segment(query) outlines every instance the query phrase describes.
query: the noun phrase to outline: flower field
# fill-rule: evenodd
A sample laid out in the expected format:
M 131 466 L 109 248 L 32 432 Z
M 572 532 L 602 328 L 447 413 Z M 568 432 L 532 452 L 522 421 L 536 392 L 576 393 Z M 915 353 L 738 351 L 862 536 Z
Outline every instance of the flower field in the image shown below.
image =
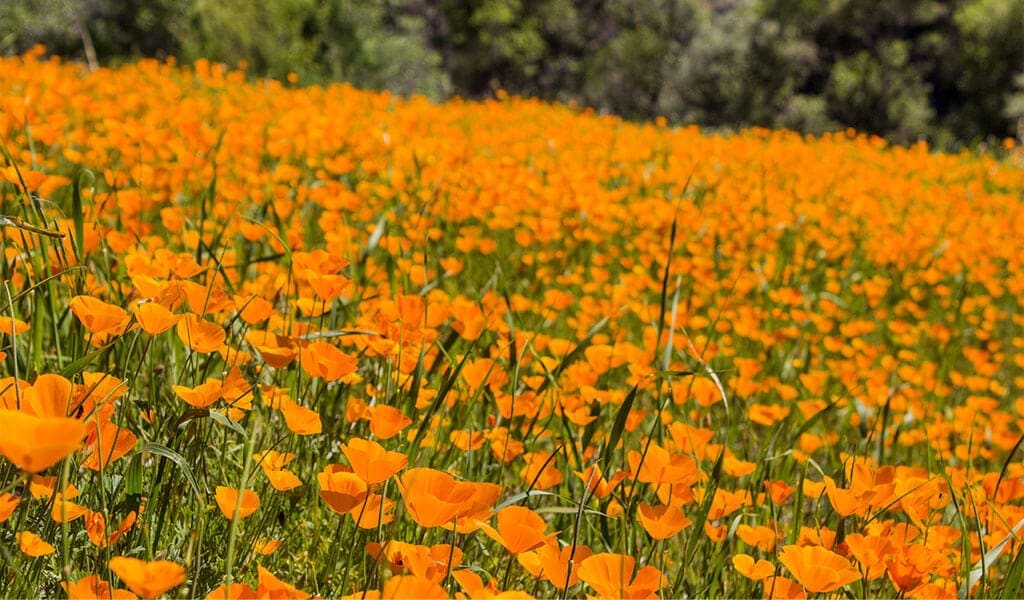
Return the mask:
M 1024 218 L 1022 154 L 1010 143 L 992 153 L 935 154 L 849 133 L 813 138 L 755 128 L 728 136 L 640 123 L 520 99 L 434 104 L 336 85 L 325 88 L 259 80 L 204 62 L 185 68 L 149 61 L 92 72 L 35 54 L 0 60 L 0 214 L 3 280 L 0 303 L 0 597 L 568 597 L 1018 597 L 1024 583 Z

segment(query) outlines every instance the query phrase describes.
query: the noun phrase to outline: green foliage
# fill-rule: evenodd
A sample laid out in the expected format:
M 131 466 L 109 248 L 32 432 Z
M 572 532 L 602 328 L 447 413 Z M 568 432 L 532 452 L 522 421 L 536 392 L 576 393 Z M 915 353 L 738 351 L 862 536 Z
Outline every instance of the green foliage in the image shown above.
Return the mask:
M 184 59 L 208 58 L 232 64 L 243 62 L 255 73 L 281 79 L 293 71 L 305 82 L 351 81 L 375 89 L 390 89 L 400 93 L 424 93 L 437 99 L 449 93 L 447 79 L 439 69 L 440 59 L 437 53 L 426 51 L 422 23 L 391 4 L 381 1 L 332 0 L 325 2 L 310 0 L 277 0 L 273 2 L 251 2 L 244 0 L 194 0 L 187 27 L 177 31 Z
M 832 69 L 826 92 L 829 109 L 837 120 L 861 130 L 887 132 L 899 143 L 908 143 L 925 136 L 930 121 L 934 114 L 928 103 L 929 86 L 922 81 L 919 73 L 909 66 L 907 44 L 895 40 L 880 47 L 876 55 L 863 51 L 837 62 Z

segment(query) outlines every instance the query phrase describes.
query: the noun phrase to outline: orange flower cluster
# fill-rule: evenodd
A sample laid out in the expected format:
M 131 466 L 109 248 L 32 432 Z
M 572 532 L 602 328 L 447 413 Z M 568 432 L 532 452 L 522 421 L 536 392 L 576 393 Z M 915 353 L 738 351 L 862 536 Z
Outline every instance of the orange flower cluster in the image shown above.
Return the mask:
M 1024 522 L 1024 245 L 1022 154 L 1010 144 L 995 154 L 940 155 L 846 132 L 814 138 L 756 129 L 725 136 L 618 119 L 522 99 L 436 104 L 338 86 L 305 88 L 261 80 L 203 61 L 189 68 L 151 61 L 91 72 L 35 53 L 0 60 L 0 244 L 4 282 L 0 307 L 0 542 L 22 561 L 0 576 L 1 595 L 59 594 L 58 583 L 70 597 L 156 597 L 169 592 L 214 598 L 587 596 L 625 598 L 699 596 L 794 598 L 821 595 L 940 597 L 995 592 L 1022 573 L 1019 538 Z

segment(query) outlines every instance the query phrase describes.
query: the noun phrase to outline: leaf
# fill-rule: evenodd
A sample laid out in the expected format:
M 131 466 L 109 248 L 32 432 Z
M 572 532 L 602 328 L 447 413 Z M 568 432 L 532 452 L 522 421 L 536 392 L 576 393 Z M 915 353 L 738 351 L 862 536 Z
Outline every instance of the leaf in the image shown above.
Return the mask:
M 221 412 L 215 411 L 210 411 L 208 416 L 214 421 L 231 429 L 240 435 L 246 440 L 248 437 L 246 430 L 237 422 L 231 419 Z
M 557 496 L 557 494 L 550 492 L 539 490 L 531 490 L 519 493 L 509 497 L 494 507 L 494 512 L 497 512 L 506 507 L 517 504 L 527 499 L 538 496 Z M 577 509 L 573 508 L 573 512 Z
M 1015 539 L 1018 533 L 1024 526 L 1024 519 L 1020 519 L 1011 531 L 994 547 L 983 555 L 979 561 L 973 566 L 966 581 L 963 584 L 959 592 L 959 597 L 964 598 L 969 597 L 971 588 L 983 578 L 986 577 L 990 567 L 999 557 L 1005 547 L 1010 541 Z M 1011 597 L 1019 597 L 1019 590 L 1015 587 L 1004 586 L 1004 598 L 1005 596 L 1005 590 L 1011 590 Z M 1020 559 L 1020 551 L 1014 561 L 1015 565 Z M 1018 570 L 1023 567 L 1017 566 Z
M 626 422 L 638 392 L 638 388 L 639 384 L 636 384 L 627 395 L 618 411 L 612 428 L 609 434 L 608 443 L 605 450 L 605 454 L 602 460 L 602 469 L 605 473 L 609 473 L 612 456 L 624 430 Z
M 206 494 L 202 492 L 198 482 L 192 470 L 184 458 L 177 452 L 161 444 L 151 442 L 144 445 L 139 451 L 158 455 L 171 461 L 181 469 L 187 481 L 199 499 L 204 498 Z

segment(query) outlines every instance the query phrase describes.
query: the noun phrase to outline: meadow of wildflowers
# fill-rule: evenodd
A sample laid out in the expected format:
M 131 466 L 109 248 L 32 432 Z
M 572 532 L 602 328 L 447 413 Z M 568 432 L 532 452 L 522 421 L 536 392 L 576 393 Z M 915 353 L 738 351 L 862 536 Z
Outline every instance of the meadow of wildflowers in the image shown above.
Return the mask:
M 9 597 L 582 597 L 1016 597 L 1022 592 L 1024 516 L 1024 182 L 1019 148 L 945 156 L 849 133 L 812 138 L 761 129 L 725 135 L 622 120 L 516 98 L 437 104 L 337 86 L 323 88 L 260 80 L 204 62 L 185 68 L 150 61 L 91 72 L 34 54 L 0 60 L 0 214 L 3 280 L 0 302 L 0 596 Z

